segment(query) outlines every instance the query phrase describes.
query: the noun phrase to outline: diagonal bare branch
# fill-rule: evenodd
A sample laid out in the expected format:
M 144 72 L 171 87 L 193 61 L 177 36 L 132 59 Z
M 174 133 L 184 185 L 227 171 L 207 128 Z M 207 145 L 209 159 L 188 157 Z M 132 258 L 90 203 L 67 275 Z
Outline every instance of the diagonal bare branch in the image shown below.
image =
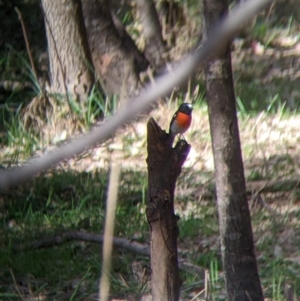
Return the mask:
M 81 152 L 90 147 L 109 138 L 119 127 L 131 121 L 140 113 L 146 110 L 151 103 L 155 102 L 158 98 L 171 92 L 174 87 L 185 83 L 188 79 L 201 65 L 208 56 L 213 52 L 217 52 L 241 29 L 242 25 L 249 21 L 253 16 L 273 1 L 271 0 L 249 0 L 242 5 L 235 7 L 230 14 L 230 17 L 226 18 L 216 26 L 211 35 L 201 46 L 197 48 L 193 55 L 189 55 L 176 67 L 170 72 L 158 78 L 155 87 L 150 85 L 138 96 L 129 101 L 128 105 L 102 125 L 95 128 L 85 135 L 75 139 L 62 146 L 57 150 L 46 154 L 42 157 L 31 160 L 23 166 L 4 171 L 0 175 L 0 193 L 6 190 L 23 182 L 36 175 L 41 171 L 47 169 L 63 160 Z

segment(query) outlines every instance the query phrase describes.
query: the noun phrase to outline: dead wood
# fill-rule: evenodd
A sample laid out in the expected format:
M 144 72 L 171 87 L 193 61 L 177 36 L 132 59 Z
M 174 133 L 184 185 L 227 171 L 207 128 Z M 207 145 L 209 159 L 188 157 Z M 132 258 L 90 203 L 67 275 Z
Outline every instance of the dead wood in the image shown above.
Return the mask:
M 23 251 L 29 249 L 39 249 L 48 248 L 54 246 L 61 245 L 70 241 L 80 241 L 98 243 L 102 244 L 104 240 L 104 236 L 96 234 L 77 231 L 68 231 L 52 236 L 46 237 L 42 239 L 29 243 L 17 245 L 13 250 L 17 252 Z M 132 241 L 122 238 L 117 238 L 113 237 L 113 243 L 114 247 L 126 249 L 133 252 L 146 256 L 150 256 L 149 247 L 140 243 Z
M 26 250 L 31 250 L 49 248 L 54 246 L 58 246 L 72 241 L 80 241 L 92 243 L 98 243 L 102 244 L 104 240 L 104 236 L 102 235 L 77 231 L 68 231 L 28 243 L 17 245 L 13 248 L 15 252 L 22 252 Z M 143 256 L 150 257 L 150 249 L 148 245 L 143 244 L 123 238 L 115 237 L 113 239 L 113 244 L 115 248 L 125 249 L 126 250 Z M 187 261 L 185 259 L 179 258 L 179 268 L 185 271 L 190 273 L 194 273 L 198 275 L 204 274 L 204 269 Z
M 300 179 L 288 179 L 284 180 L 280 180 L 268 181 L 269 180 L 255 181 L 248 182 L 246 183 L 247 191 L 248 193 L 257 192 L 271 193 L 280 192 L 285 192 L 293 190 L 300 187 Z
M 288 192 L 300 188 L 300 179 L 287 179 L 283 180 L 272 180 L 248 181 L 246 184 L 246 190 L 248 195 L 257 195 L 261 193 L 267 193 Z M 215 197 L 215 183 L 211 183 L 208 185 L 203 185 L 202 187 L 194 189 L 187 189 L 179 192 L 181 197 L 188 196 L 192 196 L 196 198 L 200 197 L 203 199 L 211 199 Z
M 148 200 L 146 212 L 148 222 L 150 226 L 151 244 L 152 296 L 154 300 L 179 300 L 179 296 L 181 283 L 178 270 L 177 245 L 177 240 L 179 232 L 177 222 L 179 218 L 174 213 L 174 192 L 177 178 L 181 172 L 181 168 L 190 150 L 190 145 L 184 140 L 179 140 L 174 149 L 172 147 L 173 139 L 164 131 L 159 127 L 152 117 L 148 122 L 147 127 L 148 132 L 147 137 L 147 146 L 148 156 L 147 160 L 148 168 Z

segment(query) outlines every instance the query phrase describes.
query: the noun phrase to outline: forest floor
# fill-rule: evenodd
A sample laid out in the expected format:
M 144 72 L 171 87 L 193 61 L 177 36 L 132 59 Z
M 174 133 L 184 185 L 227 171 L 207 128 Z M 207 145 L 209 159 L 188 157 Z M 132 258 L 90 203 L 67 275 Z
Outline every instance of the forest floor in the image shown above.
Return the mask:
M 14 190 L 0 196 L 0 300 L 96 300 L 99 276 L 102 266 L 99 243 L 74 238 L 62 239 L 71 231 L 80 234 L 103 234 L 109 164 L 116 159 L 121 165 L 120 187 L 114 237 L 127 239 L 128 243 L 138 243 L 142 246 L 149 246 L 149 231 L 145 213 L 147 188 L 146 143 L 146 125 L 150 115 L 140 117 L 103 144 L 88 150 L 82 154 L 64 162 Z M 251 39 L 239 38 L 235 40 L 232 55 L 241 141 L 258 266 L 266 300 L 295 300 L 300 294 L 300 229 L 299 225 L 300 209 L 300 140 L 299 87 L 300 45 L 299 24 L 291 17 L 280 27 L 267 27 L 263 17 L 251 30 Z M 190 269 L 186 266 L 181 271 L 182 284 L 181 295 L 183 300 L 226 300 L 224 276 L 222 271 L 217 213 L 214 195 L 214 170 L 207 110 L 205 99 L 203 79 L 200 74 L 198 84 L 187 94 L 179 94 L 170 101 L 161 101 L 150 114 L 163 129 L 168 129 L 169 122 L 179 103 L 186 99 L 194 104 L 193 123 L 185 137 L 192 147 L 177 184 L 175 205 L 176 213 L 180 216 L 179 255 L 182 263 L 191 263 Z M 14 113 L 14 118 L 2 124 L 0 161 L 2 168 L 21 164 L 33 155 L 39 155 L 61 143 L 73 134 L 67 129 L 63 130 L 55 124 L 45 128 L 42 135 L 36 135 L 23 126 L 21 118 Z M 149 257 L 142 253 L 129 251 L 124 244 L 114 249 L 111 275 L 111 300 L 149 300 Z M 58 235 L 57 244 L 45 243 L 45 239 L 53 240 Z M 174 59 L 183 49 L 173 52 Z M 1 95 L 1 101 L 7 97 L 6 92 Z M 7 115 L 3 110 L 3 121 Z M 178 45 L 186 43 L 179 40 Z

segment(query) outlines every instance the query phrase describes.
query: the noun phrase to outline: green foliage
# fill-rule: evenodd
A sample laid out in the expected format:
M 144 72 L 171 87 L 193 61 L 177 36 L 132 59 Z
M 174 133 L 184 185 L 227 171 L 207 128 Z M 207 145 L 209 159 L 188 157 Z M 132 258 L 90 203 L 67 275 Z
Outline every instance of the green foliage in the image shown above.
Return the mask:
M 210 220 L 214 220 L 217 216 L 215 214 L 211 214 L 208 212 L 204 213 L 200 219 L 192 214 L 187 218 L 183 219 L 179 221 L 180 233 L 180 238 L 191 237 L 191 238 L 196 237 L 199 235 L 200 230 L 201 228 L 201 233 L 205 235 L 211 235 L 215 234 L 219 230 L 214 227 L 218 224 L 216 219 L 216 224 L 212 224 Z
M 258 20 L 252 28 L 251 34 L 253 38 L 257 39 L 262 42 L 264 43 L 264 47 L 266 48 L 272 45 L 277 37 L 283 34 L 287 36 L 294 33 L 296 29 L 297 23 L 294 22 L 294 16 L 292 15 L 286 20 L 288 21 L 284 24 L 275 24 L 271 22 L 269 22 L 264 19 L 258 19 Z
M 36 80 L 33 76 L 29 65 L 27 60 L 25 59 L 26 55 L 25 51 L 20 51 L 18 52 L 12 48 L 13 47 L 8 46 L 3 53 L 0 53 L 0 68 L 1 74 L 0 78 L 2 87 L 2 92 L 0 95 L 0 103 L 8 104 L 10 108 L 14 108 L 22 104 L 26 104 L 35 96 L 39 94 L 40 90 L 39 85 Z
M 110 114 L 114 113 L 116 109 L 117 103 L 115 99 L 109 100 L 111 99 L 104 99 L 103 94 L 99 88 L 98 85 L 94 85 L 89 95 L 86 103 L 80 104 L 70 97 L 70 104 L 73 112 L 75 113 L 76 119 L 83 121 L 84 127 L 89 129 L 95 122 L 104 116 L 110 116 Z M 61 97 L 60 95 L 57 95 L 56 98 L 59 102 L 61 106 L 65 105 L 65 97 Z
M 198 258 L 197 260 L 197 264 L 200 266 L 205 268 L 211 272 L 209 273 L 214 275 L 211 277 L 215 279 L 217 278 L 216 275 L 221 269 L 222 265 L 221 266 L 221 262 L 216 250 L 208 250 L 206 251 L 201 253 Z
M 262 174 L 258 171 L 256 170 L 252 170 L 250 174 L 247 179 L 249 180 L 247 181 L 255 181 L 262 180 L 263 178 Z
M 46 174 L 9 193 L 5 197 L 6 206 L 0 217 L 1 227 L 0 231 L 5 243 L 0 247 L 0 264 L 4 269 L 0 276 L 1 282 L 0 291 L 7 295 L 5 285 L 12 282 L 12 273 L 16 276 L 30 274 L 32 278 L 28 282 L 36 281 L 39 286 L 33 286 L 34 292 L 51 290 L 56 287 L 58 292 L 66 286 L 69 280 L 78 278 L 77 285 L 73 288 L 74 300 L 78 300 L 79 288 L 83 285 L 85 291 L 92 292 L 97 290 L 97 283 L 101 266 L 101 256 L 99 256 L 99 246 L 76 242 L 68 243 L 55 247 L 38 250 L 27 250 L 23 252 L 15 252 L 13 248 L 18 245 L 22 244 L 68 230 L 79 230 L 97 233 L 102 233 L 104 224 L 104 217 L 107 183 L 107 171 L 100 171 L 92 174 L 88 173 L 62 172 Z M 133 174 L 129 172 L 122 172 L 121 181 L 125 188 L 120 191 L 119 202 L 116 219 L 115 235 L 130 239 L 134 237 L 142 241 L 148 230 L 148 224 L 145 217 L 145 188 L 146 180 L 144 174 Z M 130 271 L 133 257 L 125 251 L 118 251 L 113 260 L 113 270 L 111 276 L 113 291 L 120 293 L 138 292 L 137 283 Z M 116 276 L 121 273 L 128 281 L 128 285 L 124 285 L 124 281 Z M 61 299 L 58 294 L 55 299 Z M 78 290 L 75 298 L 75 291 Z
M 20 106 L 17 110 L 15 115 L 12 111 L 6 106 L 0 111 L 2 115 L 1 117 L 4 127 L 6 131 L 6 136 L 2 137 L 2 142 L 12 148 L 16 147 L 12 157 L 10 157 L 10 164 L 14 163 L 13 156 L 17 160 L 24 157 L 28 157 L 34 154 L 37 149 L 38 142 L 39 140 L 39 136 L 30 132 L 30 131 L 26 130 L 22 121 L 19 116 L 19 113 L 22 107 Z

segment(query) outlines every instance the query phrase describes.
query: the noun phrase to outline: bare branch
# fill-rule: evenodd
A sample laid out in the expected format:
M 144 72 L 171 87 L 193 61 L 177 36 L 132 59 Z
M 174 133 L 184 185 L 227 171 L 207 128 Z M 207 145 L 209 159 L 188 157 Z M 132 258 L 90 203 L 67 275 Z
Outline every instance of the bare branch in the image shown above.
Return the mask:
M 109 137 L 121 126 L 131 121 L 140 113 L 144 111 L 159 97 L 171 92 L 174 87 L 185 83 L 188 79 L 199 67 L 212 52 L 216 53 L 240 30 L 242 25 L 249 21 L 252 17 L 266 6 L 266 5 L 274 1 L 268 0 L 248 0 L 245 4 L 233 9 L 229 17 L 225 19 L 213 30 L 211 35 L 201 46 L 197 48 L 193 55 L 188 56 L 175 68 L 167 74 L 160 77 L 157 81 L 154 87 L 150 85 L 138 96 L 130 101 L 128 106 L 125 107 L 101 126 L 95 128 L 87 134 L 71 141 L 65 145 L 61 146 L 57 151 L 47 153 L 43 157 L 31 160 L 24 166 L 5 171 L 0 174 L 0 192 L 3 192 L 9 188 L 15 186 L 36 175 L 41 171 L 49 168 L 53 165 L 76 154 L 80 153 L 86 149 L 95 145 L 105 140 Z
M 48 237 L 26 244 L 18 245 L 14 247 L 14 252 L 22 252 L 29 249 L 41 249 L 64 244 L 71 241 L 83 241 L 87 242 L 103 244 L 104 236 L 92 233 L 67 231 L 60 234 Z M 143 256 L 150 257 L 150 249 L 148 245 L 140 243 L 123 238 L 113 237 L 113 244 L 115 248 L 125 249 L 125 250 L 142 255 Z M 190 273 L 200 274 L 204 273 L 204 269 L 187 261 L 186 259 L 179 258 L 179 265 L 180 269 L 184 270 Z
M 24 38 L 28 55 L 29 57 L 32 70 L 33 74 L 35 78 L 35 80 L 39 82 L 36 69 L 31 51 L 31 50 L 28 37 L 26 28 L 25 23 L 23 19 L 22 15 L 20 11 L 16 6 L 15 8 L 14 8 L 17 14 L 21 24 Z M 42 87 L 41 84 L 40 86 Z
M 26 244 L 19 245 L 14 247 L 14 251 L 19 252 L 30 249 L 34 250 L 37 249 L 49 248 L 49 247 L 61 245 L 70 241 L 82 241 L 103 244 L 104 236 L 96 234 L 76 231 L 67 231 L 56 235 L 43 238 L 43 239 L 39 240 Z M 148 246 L 137 242 L 132 242 L 124 238 L 119 238 L 113 237 L 113 243 L 114 247 L 119 248 L 123 248 L 129 251 L 137 253 L 144 256 L 150 256 L 150 250 Z

